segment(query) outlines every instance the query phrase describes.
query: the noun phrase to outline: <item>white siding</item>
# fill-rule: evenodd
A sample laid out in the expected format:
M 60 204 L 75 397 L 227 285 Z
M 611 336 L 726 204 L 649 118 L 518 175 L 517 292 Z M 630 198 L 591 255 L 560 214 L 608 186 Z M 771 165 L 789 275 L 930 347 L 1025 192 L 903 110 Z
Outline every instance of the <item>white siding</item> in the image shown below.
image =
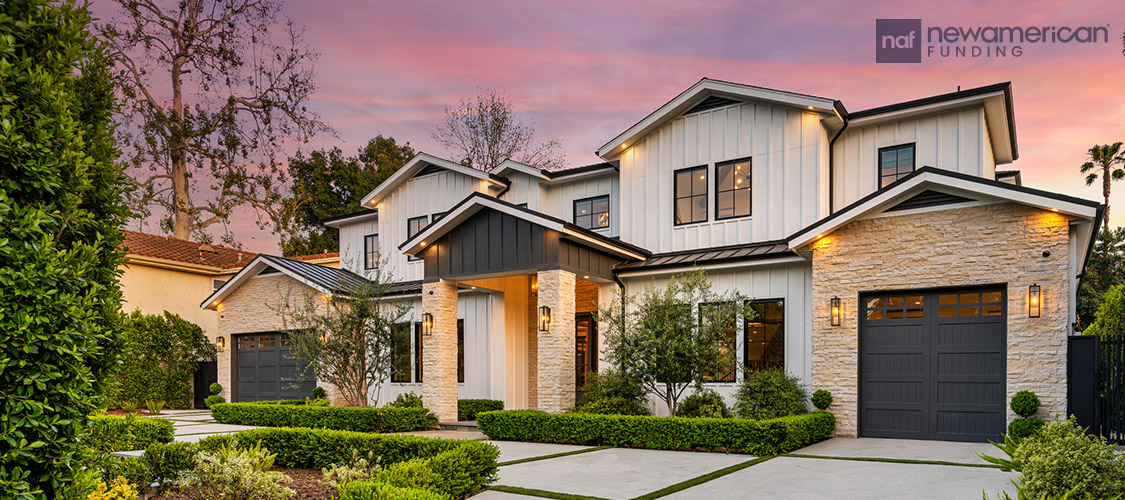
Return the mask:
M 827 215 L 827 134 L 818 114 L 763 104 L 741 103 L 677 118 L 630 147 L 621 157 L 620 237 L 657 253 L 696 248 L 748 243 L 783 238 Z M 718 221 L 715 216 L 715 162 L 752 157 L 752 216 Z M 675 227 L 673 207 L 674 170 L 702 165 L 709 166 L 708 221 Z
M 972 108 L 938 114 L 862 126 L 851 125 L 834 145 L 833 188 L 833 209 L 838 210 L 877 190 L 879 186 L 878 149 L 915 142 L 915 167 L 930 166 L 993 179 L 995 175 L 995 164 L 985 122 L 983 108 Z
M 613 237 L 620 235 L 621 224 L 619 179 L 614 173 L 549 186 L 537 210 L 569 222 L 574 222 L 573 201 L 582 199 L 606 195 L 610 196 L 610 227 L 597 232 Z

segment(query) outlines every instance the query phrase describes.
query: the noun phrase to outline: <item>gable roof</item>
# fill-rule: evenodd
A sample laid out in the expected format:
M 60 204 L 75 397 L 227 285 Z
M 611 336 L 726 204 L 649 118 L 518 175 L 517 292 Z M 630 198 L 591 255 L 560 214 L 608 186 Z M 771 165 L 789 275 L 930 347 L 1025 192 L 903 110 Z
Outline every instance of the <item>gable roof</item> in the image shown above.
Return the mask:
M 654 131 L 668 121 L 683 114 L 713 96 L 736 100 L 751 100 L 793 107 L 833 116 L 837 114 L 834 100 L 825 98 L 712 79 L 705 77 L 605 144 L 594 153 L 601 158 L 609 159 L 640 138 Z
M 496 185 L 505 187 L 509 186 L 509 181 L 492 173 L 458 164 L 426 153 L 420 152 L 361 200 L 361 207 L 374 208 L 384 197 L 427 167 L 435 167 L 459 173 Z
M 478 192 L 474 192 L 449 210 L 445 216 L 421 229 L 417 234 L 401 244 L 398 249 L 411 256 L 415 256 L 422 251 L 428 242 L 432 242 L 463 222 L 479 211 L 486 208 L 499 211 L 561 233 L 563 238 L 580 243 L 588 247 L 627 259 L 638 260 L 646 258 L 650 253 L 644 249 L 617 239 L 608 237 L 546 214 L 515 205 L 491 196 Z
M 216 270 L 237 268 L 247 264 L 257 255 L 256 253 L 214 245 L 199 243 L 167 236 L 161 236 L 133 231 L 124 230 L 125 240 L 123 244 L 131 260 L 138 260 L 132 257 L 138 256 L 200 266 L 210 267 Z

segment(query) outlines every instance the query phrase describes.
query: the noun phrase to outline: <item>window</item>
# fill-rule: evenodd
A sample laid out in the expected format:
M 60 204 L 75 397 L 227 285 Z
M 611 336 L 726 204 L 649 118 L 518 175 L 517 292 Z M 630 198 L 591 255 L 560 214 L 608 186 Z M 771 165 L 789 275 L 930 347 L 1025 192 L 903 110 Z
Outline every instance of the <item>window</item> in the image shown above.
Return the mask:
M 464 338 L 464 320 L 460 319 L 457 322 L 458 346 L 457 355 L 458 353 L 457 368 L 458 383 L 465 383 L 465 361 Z
M 364 236 L 364 269 L 374 269 L 378 267 L 379 263 L 379 250 L 378 233 Z
M 423 374 L 422 367 L 422 322 L 414 322 L 414 343 L 415 349 L 414 353 L 415 369 L 415 383 L 421 383 Z
M 749 302 L 750 309 L 754 311 L 756 317 L 745 320 L 744 363 L 747 371 L 752 372 L 770 368 L 784 368 L 784 300 L 761 300 Z
M 391 359 L 392 364 L 391 377 L 391 383 L 407 383 L 411 382 L 410 323 L 400 323 L 392 326 Z
M 217 291 L 224 286 L 227 282 L 227 280 L 214 279 L 212 280 L 213 292 Z
M 880 163 L 879 169 L 880 179 L 880 188 L 885 187 L 899 179 L 908 175 L 915 170 L 915 144 L 908 144 L 879 149 Z
M 574 203 L 574 221 L 575 225 L 587 229 L 595 229 L 606 228 L 610 225 L 609 202 L 609 195 L 577 200 Z
M 419 233 L 422 229 L 428 225 L 429 221 L 429 216 L 421 216 L 408 219 L 408 226 L 407 239 L 412 238 Z M 417 261 L 422 259 L 419 257 L 409 257 L 407 261 Z
M 748 216 L 751 215 L 751 159 L 745 159 L 716 164 L 716 220 Z
M 517 207 L 524 208 L 528 208 L 528 203 L 524 202 L 525 203 L 520 203 L 516 205 Z
M 736 378 L 737 354 L 736 321 L 730 321 L 728 327 L 723 330 L 720 337 L 719 346 L 722 368 L 714 372 L 707 370 L 702 373 L 704 382 L 735 382 Z M 699 308 L 700 326 L 707 325 L 710 320 L 722 320 L 724 313 L 730 309 L 730 303 L 713 303 L 711 304 L 700 304 Z
M 679 225 L 701 222 L 708 220 L 707 207 L 707 165 L 694 168 L 676 171 L 674 177 L 675 224 Z
M 1003 314 L 1003 292 L 996 292 L 948 294 L 942 294 L 938 296 L 939 312 L 939 317 L 997 316 Z
M 439 221 L 442 218 L 449 212 L 446 211 L 444 212 L 437 212 L 432 215 L 432 221 L 435 222 Z
M 866 299 L 866 319 L 870 320 L 920 318 L 924 317 L 924 295 L 912 295 L 910 296 L 897 296 L 870 298 Z

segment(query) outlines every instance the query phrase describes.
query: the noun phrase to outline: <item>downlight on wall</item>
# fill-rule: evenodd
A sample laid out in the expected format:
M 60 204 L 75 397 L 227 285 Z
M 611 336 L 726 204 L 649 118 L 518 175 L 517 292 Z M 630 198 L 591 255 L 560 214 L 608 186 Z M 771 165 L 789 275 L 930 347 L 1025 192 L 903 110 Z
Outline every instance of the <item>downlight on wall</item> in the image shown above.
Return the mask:
M 1041 302 L 1042 298 L 1041 289 L 1041 285 L 1034 284 L 1029 287 L 1028 314 L 1029 318 L 1039 318 L 1041 315 Z
M 830 322 L 831 326 L 840 326 L 841 322 L 841 302 L 839 297 L 834 296 L 834 297 L 830 299 Z
M 423 313 L 422 318 L 422 333 L 424 336 L 428 336 L 432 335 L 434 321 L 432 313 Z

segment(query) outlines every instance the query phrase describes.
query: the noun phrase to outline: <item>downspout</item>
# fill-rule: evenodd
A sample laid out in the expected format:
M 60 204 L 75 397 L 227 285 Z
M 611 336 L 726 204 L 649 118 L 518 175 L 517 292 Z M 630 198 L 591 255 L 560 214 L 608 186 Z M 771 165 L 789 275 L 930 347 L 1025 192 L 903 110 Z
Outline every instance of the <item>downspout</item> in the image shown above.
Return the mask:
M 621 333 L 624 337 L 625 331 L 625 325 L 624 320 L 626 301 L 626 288 L 624 284 L 620 279 L 615 269 L 613 270 L 612 275 L 613 280 L 619 288 L 621 296 L 622 320 L 620 325 Z M 617 368 L 619 372 L 624 372 L 624 366 L 623 364 Z
M 834 145 L 838 139 L 848 127 L 848 114 L 841 101 L 836 101 L 834 107 L 843 122 L 842 126 L 830 140 L 829 149 L 829 216 L 834 212 Z

